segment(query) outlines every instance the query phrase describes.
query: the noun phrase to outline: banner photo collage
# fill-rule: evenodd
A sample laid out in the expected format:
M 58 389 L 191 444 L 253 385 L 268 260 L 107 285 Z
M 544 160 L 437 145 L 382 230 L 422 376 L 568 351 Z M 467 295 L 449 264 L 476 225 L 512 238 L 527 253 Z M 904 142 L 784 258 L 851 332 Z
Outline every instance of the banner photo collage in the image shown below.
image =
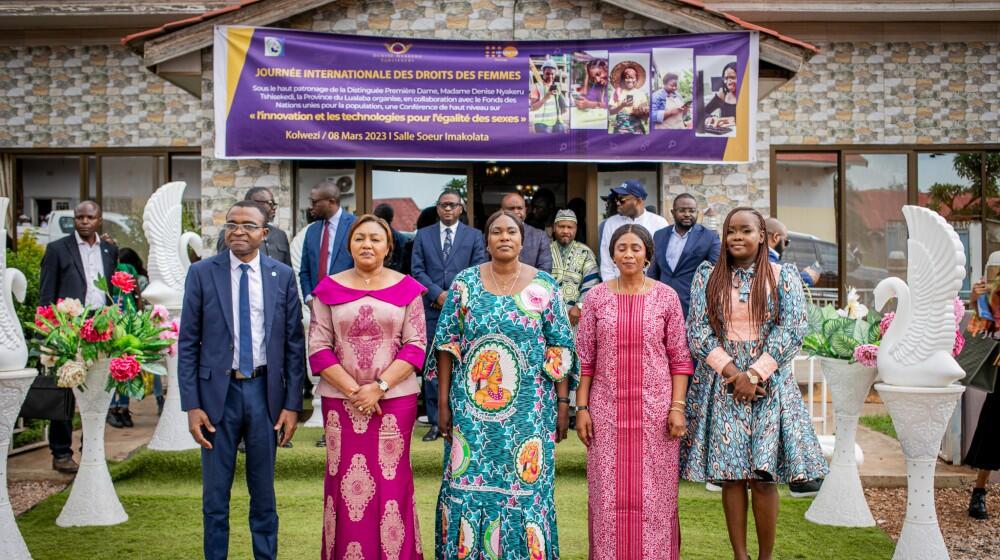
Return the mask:
M 222 26 L 215 28 L 214 59 L 216 158 L 567 161 L 653 161 L 746 163 L 754 160 L 759 35 L 753 31 L 601 40 L 498 42 L 390 39 L 268 28 Z

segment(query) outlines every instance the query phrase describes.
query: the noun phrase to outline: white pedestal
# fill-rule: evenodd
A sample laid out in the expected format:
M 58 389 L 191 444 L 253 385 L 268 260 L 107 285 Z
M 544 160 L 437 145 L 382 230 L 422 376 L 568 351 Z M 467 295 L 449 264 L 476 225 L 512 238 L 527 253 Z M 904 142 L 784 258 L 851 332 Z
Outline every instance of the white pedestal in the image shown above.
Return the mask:
M 934 489 L 934 474 L 942 437 L 961 394 L 965 391 L 965 386 L 955 385 L 940 388 L 928 387 L 902 387 L 880 383 L 875 385 L 891 414 L 907 463 L 908 490 L 906 515 L 901 534 L 896 546 L 893 560 L 947 560 L 949 555 L 942 536 L 936 515 Z
M 820 358 L 821 367 L 830 389 L 836 420 L 836 436 L 834 453 L 829 474 L 824 481 L 819 493 L 805 514 L 806 519 L 817 524 L 848 527 L 866 527 L 875 526 L 875 521 L 870 511 L 861 484 L 855 450 L 856 431 L 861 410 L 877 373 L 877 369 L 857 364 L 850 364 L 845 360 Z
M 167 373 L 166 386 L 167 391 L 161 415 L 158 421 L 156 429 L 147 447 L 152 450 L 163 451 L 181 451 L 199 448 L 188 430 L 188 420 L 187 413 L 182 410 L 181 406 L 179 384 L 177 375 L 178 357 L 176 351 L 174 355 L 165 357 Z M 181 308 L 168 309 L 171 317 L 179 321 Z
M 31 556 L 19 531 L 9 499 L 7 484 L 7 457 L 11 442 L 13 427 L 28 390 L 37 374 L 37 370 L 35 368 L 0 372 L 0 558 L 7 560 L 30 560 Z
M 323 428 L 324 426 L 321 398 L 318 394 L 318 385 L 320 378 L 317 376 L 311 376 L 311 370 L 308 370 L 308 364 L 307 367 L 307 373 L 312 381 L 314 386 L 312 403 L 313 411 L 309 419 L 304 423 L 303 427 L 314 428 Z
M 56 521 L 59 527 L 114 525 L 127 521 L 128 517 L 117 496 L 107 465 L 104 446 L 106 418 L 113 392 L 104 390 L 107 381 L 109 360 L 99 360 L 88 370 L 85 392 L 77 388 L 73 389 L 83 422 L 83 456 L 68 499 Z

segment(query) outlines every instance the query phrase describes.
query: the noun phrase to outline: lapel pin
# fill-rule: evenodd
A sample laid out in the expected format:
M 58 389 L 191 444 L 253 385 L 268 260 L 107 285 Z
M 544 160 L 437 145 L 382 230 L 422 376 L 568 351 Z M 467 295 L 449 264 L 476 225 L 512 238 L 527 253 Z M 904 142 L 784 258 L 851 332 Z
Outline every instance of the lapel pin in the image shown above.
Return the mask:
M 274 277 L 278 276 L 276 271 L 272 271 L 271 275 Z

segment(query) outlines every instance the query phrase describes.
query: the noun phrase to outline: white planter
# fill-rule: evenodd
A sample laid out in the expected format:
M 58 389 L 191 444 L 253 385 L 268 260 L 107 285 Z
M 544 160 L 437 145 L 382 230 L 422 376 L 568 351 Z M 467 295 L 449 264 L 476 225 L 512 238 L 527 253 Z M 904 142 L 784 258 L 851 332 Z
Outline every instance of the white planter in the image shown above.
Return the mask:
M 857 363 L 851 364 L 846 360 L 820 358 L 819 362 L 829 387 L 835 412 L 836 432 L 835 446 L 829 474 L 824 481 L 820 491 L 805 514 L 806 519 L 817 524 L 848 527 L 868 527 L 876 525 L 864 495 L 860 479 L 855 451 L 856 432 L 861 409 L 877 374 L 876 368 L 868 367 Z
M 320 378 L 317 376 L 312 376 L 310 371 L 308 373 L 313 383 L 313 398 L 312 403 L 313 411 L 310 417 L 303 425 L 303 427 L 315 427 L 322 428 L 324 427 L 324 423 L 321 398 L 318 393 L 318 385 Z
M 106 418 L 113 392 L 104 390 L 108 375 L 109 360 L 103 359 L 96 362 L 89 368 L 86 379 L 86 390 L 73 389 L 83 422 L 83 453 L 79 470 L 75 478 L 69 497 L 56 521 L 60 527 L 115 525 L 127 521 L 128 517 L 117 496 L 107 465 L 104 446 Z
M 10 371 L 0 371 L 0 558 L 7 560 L 30 560 L 31 557 L 18 528 L 9 499 L 7 484 L 7 457 L 11 441 L 13 427 L 28 390 L 37 373 L 36 368 Z
M 188 420 L 187 413 L 182 410 L 181 406 L 179 384 L 177 375 L 178 357 L 176 351 L 174 355 L 165 357 L 167 373 L 166 386 L 167 392 L 161 415 L 158 421 L 156 429 L 148 446 L 150 450 L 165 451 L 179 451 L 199 448 L 188 430 Z M 171 317 L 179 319 L 180 315 L 180 308 L 169 309 Z
M 889 410 L 907 462 L 907 476 L 908 490 L 906 515 L 901 534 L 896 546 L 893 560 L 947 560 L 949 555 L 942 536 L 936 515 L 934 489 L 934 474 L 942 437 L 958 401 L 965 388 L 959 385 L 943 387 L 902 387 L 880 383 L 875 386 Z

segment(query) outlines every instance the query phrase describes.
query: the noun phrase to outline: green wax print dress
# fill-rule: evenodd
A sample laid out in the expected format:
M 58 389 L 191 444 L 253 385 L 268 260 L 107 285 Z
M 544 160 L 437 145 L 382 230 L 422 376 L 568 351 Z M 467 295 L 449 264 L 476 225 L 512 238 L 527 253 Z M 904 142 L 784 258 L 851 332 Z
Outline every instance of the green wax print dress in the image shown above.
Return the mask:
M 540 271 L 526 288 L 513 296 L 498 296 L 484 289 L 479 267 L 471 267 L 456 275 L 442 311 L 433 348 L 454 355 L 449 402 L 453 418 L 452 441 L 444 446 L 444 471 L 436 514 L 435 552 L 438 559 L 517 559 L 546 560 L 559 558 L 554 501 L 554 456 L 557 409 L 556 382 L 577 375 L 573 336 L 557 282 L 548 274 Z M 437 374 L 436 352 L 431 354 L 430 375 Z

